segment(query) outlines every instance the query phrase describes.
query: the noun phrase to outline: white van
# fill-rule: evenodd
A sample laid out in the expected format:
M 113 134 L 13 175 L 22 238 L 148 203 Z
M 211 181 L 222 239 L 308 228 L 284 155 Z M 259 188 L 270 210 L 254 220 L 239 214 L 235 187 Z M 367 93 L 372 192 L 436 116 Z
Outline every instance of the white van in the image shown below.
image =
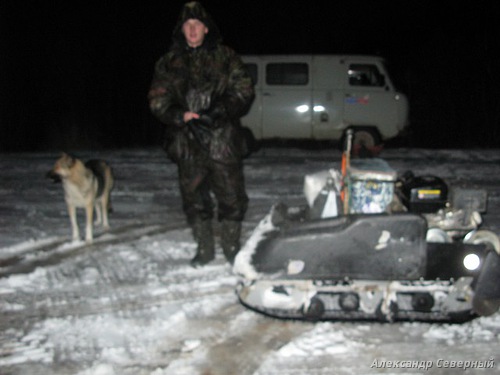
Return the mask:
M 354 129 L 353 143 L 371 147 L 400 134 L 408 123 L 408 102 L 406 96 L 396 91 L 385 68 L 383 58 L 374 56 L 304 55 L 244 55 L 242 58 L 249 70 L 255 85 L 256 97 L 247 115 L 242 118 L 242 124 L 257 141 L 276 138 L 290 139 L 341 140 L 348 128 Z

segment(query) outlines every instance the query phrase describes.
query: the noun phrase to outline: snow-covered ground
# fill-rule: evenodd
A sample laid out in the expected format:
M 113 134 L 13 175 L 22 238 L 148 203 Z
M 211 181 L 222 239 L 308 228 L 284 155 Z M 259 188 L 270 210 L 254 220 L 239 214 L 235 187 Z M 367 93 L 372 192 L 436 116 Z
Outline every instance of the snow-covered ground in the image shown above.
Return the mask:
M 98 157 L 108 160 L 114 168 L 117 183 L 112 195 L 114 211 L 110 216 L 111 232 L 98 231 L 92 246 L 70 242 L 70 229 L 60 184 L 54 184 L 44 176 L 57 157 L 57 153 L 0 154 L 1 178 L 0 189 L 0 373 L 6 375 L 47 374 L 110 375 L 199 375 L 394 374 L 460 374 L 471 364 L 488 368 L 468 369 L 466 373 L 483 374 L 500 373 L 500 313 L 459 325 L 415 323 L 368 323 L 281 321 L 257 314 L 240 305 L 234 292 L 238 279 L 219 252 L 214 262 L 200 269 L 190 268 L 189 261 L 196 249 L 181 211 L 175 168 L 160 149 L 140 149 L 77 154 L 83 159 Z M 250 204 L 244 227 L 245 239 L 277 200 L 292 204 L 305 204 L 302 192 L 304 175 L 340 166 L 340 151 L 328 149 L 302 149 L 287 147 L 265 147 L 245 161 L 245 168 Z M 453 150 L 387 149 L 381 155 L 399 172 L 411 169 L 418 175 L 435 174 L 453 184 L 462 183 L 486 188 L 490 197 L 483 227 L 500 234 L 500 150 Z

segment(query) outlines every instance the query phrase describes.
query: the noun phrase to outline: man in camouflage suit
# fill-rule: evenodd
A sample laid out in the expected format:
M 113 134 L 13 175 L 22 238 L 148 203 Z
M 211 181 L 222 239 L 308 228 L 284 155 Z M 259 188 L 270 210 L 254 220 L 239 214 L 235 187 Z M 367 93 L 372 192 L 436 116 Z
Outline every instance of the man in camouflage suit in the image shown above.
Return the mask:
M 214 259 L 215 251 L 212 221 L 214 210 L 211 193 L 216 197 L 218 218 L 221 223 L 221 245 L 225 256 L 231 264 L 240 248 L 241 224 L 247 209 L 248 199 L 244 184 L 242 157 L 245 152 L 245 145 L 241 132 L 240 117 L 248 111 L 254 96 L 253 85 L 244 65 L 234 51 L 222 43 L 219 31 L 212 19 L 200 3 L 194 1 L 185 4 L 173 33 L 173 42 L 168 52 L 157 61 L 151 88 L 148 95 L 151 111 L 165 126 L 165 147 L 168 155 L 178 166 L 179 182 L 183 203 L 183 209 L 198 245 L 196 256 L 190 261 L 194 267 L 203 265 Z

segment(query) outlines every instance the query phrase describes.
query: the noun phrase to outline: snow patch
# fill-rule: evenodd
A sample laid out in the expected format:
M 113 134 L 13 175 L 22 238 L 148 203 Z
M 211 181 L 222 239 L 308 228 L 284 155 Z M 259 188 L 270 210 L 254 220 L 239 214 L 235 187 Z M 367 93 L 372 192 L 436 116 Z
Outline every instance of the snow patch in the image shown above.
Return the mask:
M 80 372 L 75 375 L 117 375 L 113 366 L 109 364 L 98 364 L 96 365 L 95 365 L 91 368 Z
M 500 313 L 458 325 L 415 323 L 319 323 L 283 321 L 263 316 L 241 306 L 233 289 L 241 275 L 253 278 L 258 276 L 250 264 L 251 255 L 265 234 L 275 229 L 268 214 L 259 224 L 236 260 L 233 275 L 218 246 L 216 261 L 196 270 L 188 265 L 196 247 L 187 226 L 179 230 L 151 231 L 155 225 L 176 227 L 185 220 L 180 202 L 176 169 L 159 147 L 155 149 L 108 151 L 102 155 L 115 169 L 117 177 L 110 223 L 112 229 L 135 228 L 135 239 L 125 239 L 125 233 L 118 230 L 113 234 L 97 234 L 95 244 L 113 239 L 108 246 L 75 252 L 84 242 L 72 243 L 68 236 L 70 230 L 60 185 L 34 183 L 34 174 L 50 169 L 53 155 L 49 153 L 19 154 L 0 158 L 3 176 L 0 185 L 3 219 L 0 228 L 0 258 L 5 272 L 10 261 L 41 263 L 39 267 L 25 274 L 0 277 L 0 373 L 68 374 L 67 364 L 74 366 L 76 375 L 180 375 L 231 373 L 219 357 L 214 358 L 212 348 L 223 345 L 226 352 L 242 365 L 237 375 L 322 374 L 368 374 L 374 359 L 401 360 L 486 360 L 497 355 L 500 336 Z M 250 202 L 247 220 L 261 220 L 274 202 L 305 203 L 301 188 L 304 176 L 312 171 L 330 169 L 340 162 L 341 153 L 334 150 L 302 150 L 281 148 L 263 148 L 245 161 L 245 174 Z M 437 175 L 448 180 L 468 181 L 489 190 L 488 211 L 483 225 L 497 232 L 500 228 L 500 197 L 499 192 L 500 159 L 498 150 L 460 150 L 384 149 L 384 156 L 400 171 L 411 169 L 418 175 Z M 97 156 L 89 151 L 85 159 Z M 49 256 L 55 261 L 44 265 Z M 57 262 L 57 254 L 66 255 Z

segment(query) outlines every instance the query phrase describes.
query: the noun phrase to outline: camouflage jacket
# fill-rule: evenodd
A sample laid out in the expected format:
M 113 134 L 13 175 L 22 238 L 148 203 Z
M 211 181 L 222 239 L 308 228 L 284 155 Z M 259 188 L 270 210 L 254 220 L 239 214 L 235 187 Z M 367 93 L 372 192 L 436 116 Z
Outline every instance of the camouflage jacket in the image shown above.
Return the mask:
M 248 111 L 254 96 L 253 84 L 243 63 L 237 54 L 228 47 L 216 42 L 213 46 L 203 45 L 195 49 L 180 45 L 176 45 L 167 53 L 158 60 L 155 66 L 154 76 L 148 97 L 152 113 L 165 125 L 165 148 L 170 158 L 174 160 L 209 157 L 214 160 L 226 163 L 238 162 L 245 151 L 240 126 L 240 117 Z M 183 120 L 183 115 L 186 110 L 202 114 L 201 120 L 193 120 L 186 124 Z

